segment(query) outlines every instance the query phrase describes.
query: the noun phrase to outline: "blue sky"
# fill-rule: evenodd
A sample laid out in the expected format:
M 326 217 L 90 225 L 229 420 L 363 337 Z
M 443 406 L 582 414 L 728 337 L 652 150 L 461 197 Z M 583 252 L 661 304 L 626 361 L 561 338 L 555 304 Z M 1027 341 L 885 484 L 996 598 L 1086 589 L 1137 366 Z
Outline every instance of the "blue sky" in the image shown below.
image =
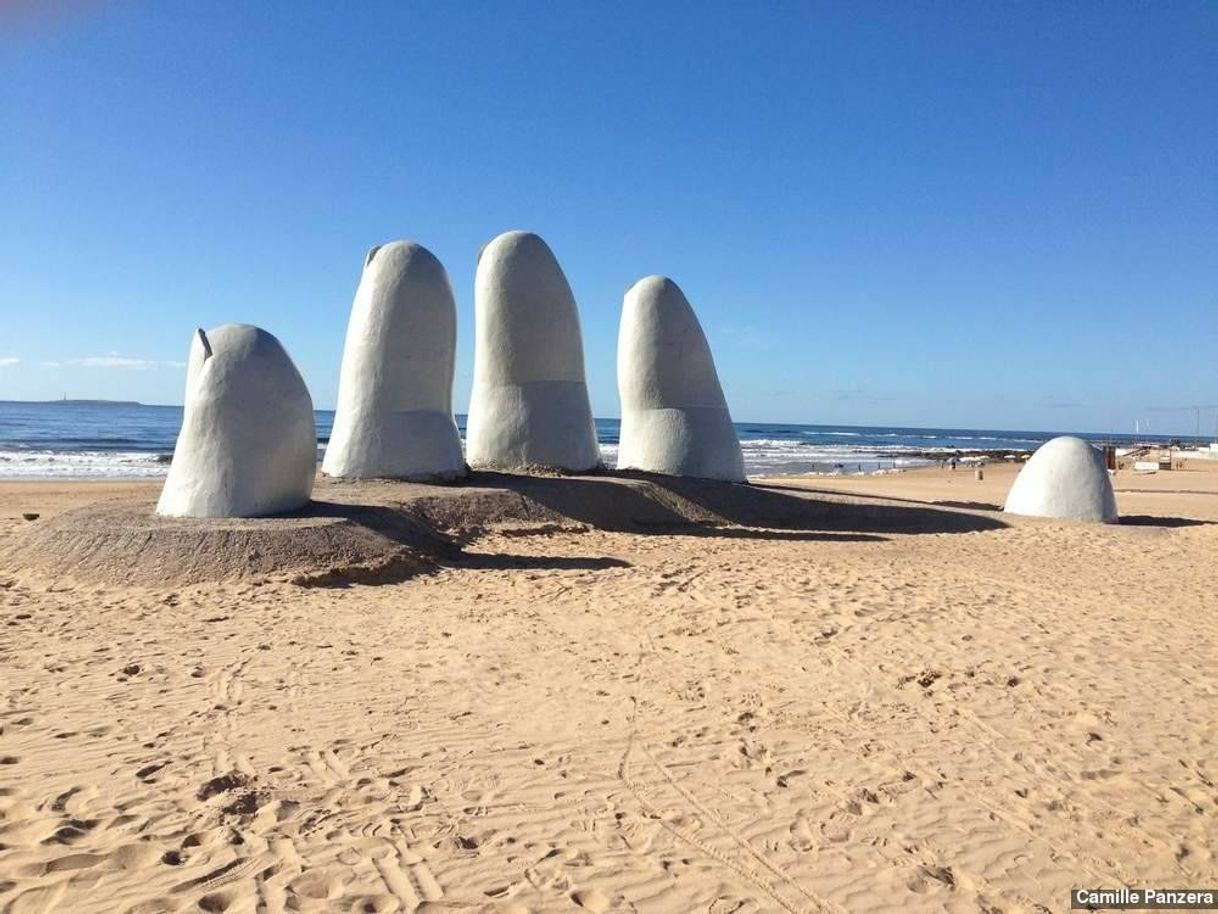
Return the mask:
M 457 295 L 460 327 L 455 407 L 464 412 L 472 373 L 473 269 L 478 246 L 507 228 L 537 230 L 556 252 L 579 299 L 594 412 L 617 416 L 614 352 L 622 293 L 641 275 L 664 272 L 682 285 L 706 328 L 737 420 L 1125 431 L 1139 419 L 1161 432 L 1194 430 L 1194 403 L 1212 432 L 1218 412 L 1218 3 L 727 2 L 263 2 L 144 0 L 38 3 L 0 5 L 0 398 L 101 397 L 179 403 L 191 329 L 239 320 L 276 332 L 302 368 L 319 408 L 333 406 L 347 313 L 367 247 L 396 237 L 419 240 L 445 261 Z

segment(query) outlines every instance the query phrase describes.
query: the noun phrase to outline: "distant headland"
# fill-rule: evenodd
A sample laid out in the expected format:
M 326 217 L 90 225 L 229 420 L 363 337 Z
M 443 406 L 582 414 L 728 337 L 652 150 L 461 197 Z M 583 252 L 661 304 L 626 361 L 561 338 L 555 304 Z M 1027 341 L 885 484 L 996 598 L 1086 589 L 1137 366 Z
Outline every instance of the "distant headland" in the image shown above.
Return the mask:
M 0 403 L 8 404 L 13 403 L 47 405 L 65 405 L 118 406 L 140 406 L 147 405 L 137 401 L 131 401 L 96 399 L 70 399 L 65 397 L 60 399 L 50 400 L 0 400 Z

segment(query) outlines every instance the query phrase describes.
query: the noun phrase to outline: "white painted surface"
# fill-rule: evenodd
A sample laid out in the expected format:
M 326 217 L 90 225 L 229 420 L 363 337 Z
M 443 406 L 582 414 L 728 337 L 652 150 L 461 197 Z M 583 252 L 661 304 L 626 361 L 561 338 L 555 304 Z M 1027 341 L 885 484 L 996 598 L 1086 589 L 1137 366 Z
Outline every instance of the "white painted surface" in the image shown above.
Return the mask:
M 1045 443 L 1032 456 L 1021 470 L 1008 494 L 1005 510 L 1012 514 L 1113 523 L 1118 519 L 1116 500 L 1103 456 L 1100 451 L 1081 439 L 1069 436 L 1062 436 Z
M 585 379 L 581 332 L 576 304 L 569 285 L 550 248 L 536 234 L 514 231 L 497 236 L 481 250 L 475 283 L 475 361 L 473 387 L 467 422 L 467 460 L 471 467 L 497 469 L 551 468 L 579 472 L 598 467 L 600 457 Z
M 742 452 L 717 375 L 709 345 L 692 307 L 676 283 L 666 277 L 650 276 L 638 281 L 625 295 L 619 333 L 617 367 L 622 423 L 617 467 L 669 475 L 740 481 L 745 479 Z
M 183 420 L 170 470 L 157 506 L 157 514 L 184 517 L 252 517 L 282 513 L 302 507 L 311 497 L 316 461 L 316 438 L 312 402 L 303 379 L 279 341 L 265 330 L 245 324 L 227 324 L 193 336 L 188 365 Z
M 424 247 L 409 241 L 393 241 L 369 251 L 352 308 L 344 350 L 333 429 L 321 469 L 330 476 L 399 478 L 417 480 L 450 480 L 466 473 L 458 431 L 452 412 L 452 392 L 456 338 L 456 309 L 448 277 L 440 261 Z

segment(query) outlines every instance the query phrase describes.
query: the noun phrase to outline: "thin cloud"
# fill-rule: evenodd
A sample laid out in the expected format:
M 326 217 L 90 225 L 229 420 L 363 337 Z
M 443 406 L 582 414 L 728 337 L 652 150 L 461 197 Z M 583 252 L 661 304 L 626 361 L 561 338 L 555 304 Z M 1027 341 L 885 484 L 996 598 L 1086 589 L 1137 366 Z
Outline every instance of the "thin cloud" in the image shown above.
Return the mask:
M 21 360 L 17 357 L 0 357 L 0 368 L 4 368 L 13 367 L 20 364 Z
M 147 370 L 167 368 L 181 368 L 185 366 L 185 362 L 128 357 L 112 353 L 102 356 L 92 356 L 66 360 L 68 364 L 92 368 L 112 368 L 128 370 Z

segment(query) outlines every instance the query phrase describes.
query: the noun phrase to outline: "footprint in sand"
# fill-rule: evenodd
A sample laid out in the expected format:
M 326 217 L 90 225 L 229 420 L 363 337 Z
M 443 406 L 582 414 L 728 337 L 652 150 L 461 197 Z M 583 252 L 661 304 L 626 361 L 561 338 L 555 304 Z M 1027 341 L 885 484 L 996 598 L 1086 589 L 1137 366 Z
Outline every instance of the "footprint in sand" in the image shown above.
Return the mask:
M 75 786 L 70 788 L 57 796 L 53 802 L 51 808 L 54 812 L 65 812 L 72 816 L 78 817 L 82 815 L 90 801 L 98 796 L 99 792 L 96 786 L 88 785 L 86 786 Z
M 56 910 L 56 906 L 64 894 L 66 887 L 66 883 L 57 883 L 53 885 L 36 887 L 25 891 L 11 902 L 6 910 L 6 914 L 45 914 L 45 912 Z
M 201 897 L 197 903 L 198 908 L 205 912 L 226 912 L 239 901 L 239 893 L 233 890 L 222 891 L 210 893 Z
M 346 868 L 328 867 L 330 868 L 309 870 L 289 882 L 287 887 L 294 895 L 304 898 L 326 900 L 335 898 L 341 894 L 349 879 L 349 872 Z
M 44 873 L 65 872 L 93 867 L 109 860 L 107 855 L 81 853 L 72 854 L 57 858 L 47 863 L 44 868 Z
M 596 914 L 602 914 L 611 908 L 612 902 L 608 896 L 596 889 L 586 889 L 576 891 L 571 895 L 572 900 L 581 907 Z
M 161 856 L 160 849 L 149 842 L 124 845 L 110 854 L 110 859 L 124 870 L 139 870 L 150 865 Z
M 73 818 L 67 820 L 65 824 L 58 828 L 51 837 L 44 840 L 43 844 L 57 843 L 66 845 L 70 845 L 84 837 L 98 824 L 98 820 L 84 820 Z
M 799 851 L 806 852 L 814 849 L 818 845 L 806 817 L 801 814 L 795 820 L 790 829 L 790 846 Z
M 349 909 L 350 914 L 392 914 L 403 910 L 400 900 L 397 896 L 390 894 L 380 894 L 361 897 L 355 900 Z

